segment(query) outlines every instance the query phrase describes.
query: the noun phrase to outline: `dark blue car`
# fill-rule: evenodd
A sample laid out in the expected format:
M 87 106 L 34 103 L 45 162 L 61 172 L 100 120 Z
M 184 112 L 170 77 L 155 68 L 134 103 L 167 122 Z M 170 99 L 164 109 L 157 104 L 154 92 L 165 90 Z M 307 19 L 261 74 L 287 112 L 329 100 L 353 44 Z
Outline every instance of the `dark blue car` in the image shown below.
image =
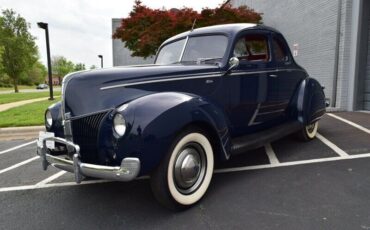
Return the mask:
M 178 35 L 169 39 L 161 44 L 154 65 L 120 67 L 79 72 L 68 75 L 63 79 L 62 100 L 47 109 L 45 113 L 46 132 L 40 135 L 38 146 L 38 154 L 43 158 L 43 167 L 45 171 L 49 165 L 74 173 L 77 184 L 85 177 L 90 177 L 121 181 L 129 181 L 143 175 L 150 175 L 152 190 L 159 202 L 169 208 L 178 209 L 189 207 L 203 197 L 210 183 L 216 161 L 226 161 L 235 155 L 243 153 L 248 154 L 248 150 L 257 148 L 277 139 L 293 133 L 305 141 L 315 138 L 319 119 L 325 114 L 325 98 L 322 86 L 294 61 L 286 41 L 279 32 L 266 26 L 251 24 L 229 24 L 196 29 Z

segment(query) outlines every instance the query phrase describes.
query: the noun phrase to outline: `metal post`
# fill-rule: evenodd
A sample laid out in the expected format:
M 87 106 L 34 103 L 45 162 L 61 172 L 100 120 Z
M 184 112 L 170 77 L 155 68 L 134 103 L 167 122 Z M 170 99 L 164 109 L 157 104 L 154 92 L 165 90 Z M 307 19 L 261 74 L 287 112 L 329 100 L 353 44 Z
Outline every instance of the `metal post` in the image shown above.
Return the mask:
M 101 60 L 101 68 L 103 68 L 103 55 L 98 55 L 98 56 Z
M 39 27 L 45 30 L 46 40 L 47 58 L 48 71 L 49 87 L 50 96 L 49 100 L 54 100 L 53 94 L 53 90 L 52 73 L 51 62 L 50 53 L 49 36 L 48 28 L 48 24 L 47 23 L 39 22 L 37 23 Z

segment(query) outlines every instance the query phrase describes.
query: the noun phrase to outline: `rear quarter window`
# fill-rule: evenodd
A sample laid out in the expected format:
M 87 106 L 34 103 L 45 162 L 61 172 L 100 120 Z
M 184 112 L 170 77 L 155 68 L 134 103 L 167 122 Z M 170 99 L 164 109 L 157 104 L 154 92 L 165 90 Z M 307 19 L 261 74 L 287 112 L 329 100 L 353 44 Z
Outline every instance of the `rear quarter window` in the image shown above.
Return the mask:
M 247 34 L 239 39 L 236 44 L 234 50 L 234 56 L 239 58 L 241 60 L 245 60 L 253 62 L 254 61 L 259 61 L 268 62 L 270 59 L 269 51 L 268 46 L 268 39 L 265 35 L 259 34 Z

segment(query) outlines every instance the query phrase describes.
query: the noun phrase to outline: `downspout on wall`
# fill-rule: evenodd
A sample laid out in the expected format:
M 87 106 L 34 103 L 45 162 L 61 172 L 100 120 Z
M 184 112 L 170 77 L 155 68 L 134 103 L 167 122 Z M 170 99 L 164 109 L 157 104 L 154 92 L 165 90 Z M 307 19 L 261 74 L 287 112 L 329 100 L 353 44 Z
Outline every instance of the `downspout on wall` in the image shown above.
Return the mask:
M 342 0 L 339 0 L 338 3 L 337 20 L 336 37 L 335 58 L 334 63 L 333 80 L 333 84 L 331 102 L 331 107 L 335 108 L 336 106 L 337 92 L 338 78 L 339 58 L 340 38 L 341 32 L 342 6 Z
M 352 2 L 353 6 L 352 7 L 351 40 L 351 48 L 349 68 L 349 73 L 348 96 L 348 101 L 347 110 L 352 111 L 356 108 L 357 94 L 356 92 L 358 88 L 359 63 L 360 49 L 360 40 L 361 18 L 362 12 L 363 0 L 353 0 Z

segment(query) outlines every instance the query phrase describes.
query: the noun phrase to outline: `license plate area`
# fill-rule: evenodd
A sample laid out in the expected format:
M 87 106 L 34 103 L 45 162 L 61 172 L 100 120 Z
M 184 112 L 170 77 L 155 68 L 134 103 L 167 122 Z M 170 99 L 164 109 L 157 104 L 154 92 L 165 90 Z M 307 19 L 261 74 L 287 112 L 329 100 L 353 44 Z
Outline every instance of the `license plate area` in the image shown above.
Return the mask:
M 38 147 L 42 148 L 43 146 L 43 142 L 46 138 L 55 137 L 55 134 L 53 132 L 49 132 L 41 131 L 39 133 L 39 137 L 37 143 Z M 55 148 L 55 142 L 50 140 L 47 140 L 46 143 L 46 147 L 51 150 L 54 150 Z

